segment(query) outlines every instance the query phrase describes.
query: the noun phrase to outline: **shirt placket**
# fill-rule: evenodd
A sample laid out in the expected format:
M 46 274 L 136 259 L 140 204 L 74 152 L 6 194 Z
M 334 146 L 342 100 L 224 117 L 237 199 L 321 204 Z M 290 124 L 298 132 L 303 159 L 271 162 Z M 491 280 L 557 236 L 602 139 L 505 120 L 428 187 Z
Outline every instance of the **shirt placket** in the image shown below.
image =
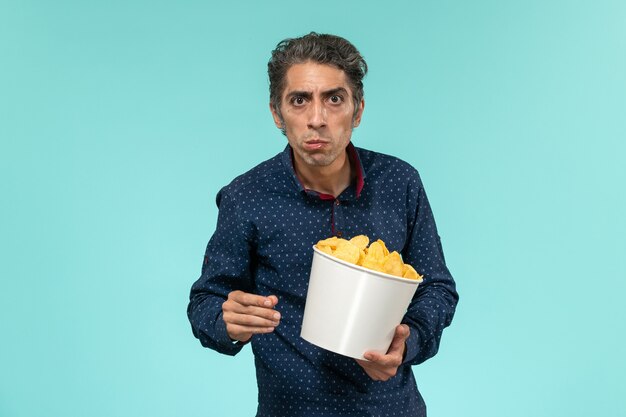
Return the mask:
M 344 211 L 343 202 L 339 198 L 335 198 L 331 203 L 331 226 L 333 235 L 341 238 L 343 236 L 344 216 Z

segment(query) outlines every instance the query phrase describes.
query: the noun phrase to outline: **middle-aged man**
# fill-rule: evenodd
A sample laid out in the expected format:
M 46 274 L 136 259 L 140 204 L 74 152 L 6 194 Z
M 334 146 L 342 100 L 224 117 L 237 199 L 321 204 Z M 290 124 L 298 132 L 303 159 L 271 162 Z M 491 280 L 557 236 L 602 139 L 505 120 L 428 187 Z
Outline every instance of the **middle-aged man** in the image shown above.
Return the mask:
M 235 179 L 217 194 L 219 213 L 216 229 L 207 246 L 201 277 L 192 286 L 188 314 L 194 334 L 204 346 L 234 356 L 250 341 L 254 353 L 259 394 L 257 416 L 426 416 L 425 404 L 417 388 L 411 368 L 437 353 L 443 329 L 451 323 L 458 298 L 454 282 L 446 266 L 434 220 L 420 177 L 414 168 L 397 158 L 355 147 L 351 142 L 352 131 L 360 124 L 364 108 L 362 80 L 367 71 L 367 65 L 357 49 L 345 39 L 336 36 L 311 33 L 305 36 L 280 42 L 272 54 L 268 67 L 270 82 L 270 108 L 275 124 L 287 136 L 288 144 L 282 152 Z M 314 346 L 301 338 L 300 333 L 312 256 L 312 244 L 331 235 L 349 238 L 360 234 L 383 240 L 391 250 L 396 250 L 424 277 L 386 354 L 367 352 L 363 361 L 342 356 Z

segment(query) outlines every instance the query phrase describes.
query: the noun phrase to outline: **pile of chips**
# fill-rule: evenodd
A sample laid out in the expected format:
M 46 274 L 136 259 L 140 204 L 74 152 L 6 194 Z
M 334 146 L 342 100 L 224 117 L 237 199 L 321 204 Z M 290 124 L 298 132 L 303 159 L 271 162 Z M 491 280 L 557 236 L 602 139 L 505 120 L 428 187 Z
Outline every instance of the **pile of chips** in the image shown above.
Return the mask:
M 369 244 L 369 238 L 364 235 L 358 235 L 349 240 L 333 237 L 319 241 L 316 246 L 319 250 L 344 261 L 364 267 L 373 270 L 401 277 L 422 281 L 422 276 L 418 274 L 412 266 L 403 262 L 400 254 L 396 250 L 390 253 L 385 244 L 382 240 L 378 240 Z

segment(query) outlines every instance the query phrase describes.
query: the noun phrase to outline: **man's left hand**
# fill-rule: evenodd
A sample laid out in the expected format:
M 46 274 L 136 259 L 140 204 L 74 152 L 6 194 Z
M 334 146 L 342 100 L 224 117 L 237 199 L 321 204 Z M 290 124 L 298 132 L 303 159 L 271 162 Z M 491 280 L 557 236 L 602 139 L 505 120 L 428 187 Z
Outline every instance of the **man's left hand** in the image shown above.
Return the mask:
M 361 366 L 370 378 L 376 381 L 386 381 L 396 375 L 399 366 L 402 364 L 406 347 L 406 341 L 409 337 L 410 331 L 409 327 L 405 324 L 401 324 L 396 327 L 394 336 L 390 346 L 386 354 L 373 351 L 369 351 L 365 352 L 364 357 L 367 361 L 356 359 L 357 363 Z

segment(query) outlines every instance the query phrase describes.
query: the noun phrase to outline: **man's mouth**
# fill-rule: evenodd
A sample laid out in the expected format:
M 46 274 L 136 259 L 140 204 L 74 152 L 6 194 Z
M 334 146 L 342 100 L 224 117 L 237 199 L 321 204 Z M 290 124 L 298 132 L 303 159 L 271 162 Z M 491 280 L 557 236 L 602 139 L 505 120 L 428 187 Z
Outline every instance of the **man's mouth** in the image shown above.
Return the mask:
M 318 139 L 311 139 L 306 141 L 305 140 L 304 145 L 305 149 L 309 150 L 313 150 L 320 149 L 328 144 L 329 142 L 324 140 Z

